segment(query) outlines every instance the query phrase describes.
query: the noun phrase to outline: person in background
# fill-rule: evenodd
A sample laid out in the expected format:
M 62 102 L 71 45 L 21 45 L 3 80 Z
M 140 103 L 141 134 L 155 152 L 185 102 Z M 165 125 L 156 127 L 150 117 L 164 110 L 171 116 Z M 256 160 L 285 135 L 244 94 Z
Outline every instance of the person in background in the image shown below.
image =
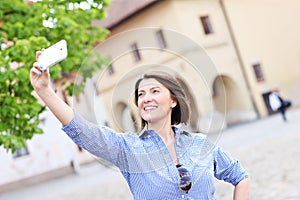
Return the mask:
M 189 104 L 184 91 L 174 77 L 169 74 L 161 72 L 149 72 L 137 80 L 134 90 L 135 103 L 138 109 L 141 119 L 141 130 L 137 133 L 118 133 L 105 125 L 95 125 L 84 120 L 57 96 L 50 86 L 50 73 L 40 69 L 36 61 L 30 73 L 30 82 L 39 96 L 62 124 L 65 132 L 75 143 L 95 156 L 103 158 L 118 167 L 128 184 L 134 199 L 140 200 L 151 199 L 198 199 L 215 200 L 215 195 L 214 177 L 230 183 L 234 186 L 233 200 L 248 200 L 250 179 L 248 173 L 241 165 L 239 161 L 226 154 L 220 147 L 213 143 L 203 134 L 193 134 L 180 129 L 176 125 L 188 122 L 190 113 Z M 37 52 L 36 59 L 42 52 Z
M 271 109 L 275 112 L 279 111 L 281 113 L 282 117 L 285 122 L 287 121 L 286 114 L 286 109 L 290 107 L 291 105 L 291 101 L 287 100 L 284 100 L 280 95 L 278 91 L 279 90 L 272 90 L 270 94 L 269 95 L 269 102 Z

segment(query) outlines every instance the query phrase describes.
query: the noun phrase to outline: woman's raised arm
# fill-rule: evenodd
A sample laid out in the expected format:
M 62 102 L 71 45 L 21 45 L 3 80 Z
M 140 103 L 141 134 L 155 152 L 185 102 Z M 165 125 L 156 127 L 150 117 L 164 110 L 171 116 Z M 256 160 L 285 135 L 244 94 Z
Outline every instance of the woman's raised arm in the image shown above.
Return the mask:
M 50 75 L 49 70 L 44 71 L 39 68 L 39 66 L 38 62 L 33 63 L 33 67 L 30 72 L 30 80 L 33 87 L 36 92 L 46 105 L 56 117 L 63 125 L 66 125 L 70 123 L 74 116 L 74 114 L 72 108 L 65 103 L 53 90 L 50 85 Z M 37 60 L 42 51 L 38 51 L 36 55 Z

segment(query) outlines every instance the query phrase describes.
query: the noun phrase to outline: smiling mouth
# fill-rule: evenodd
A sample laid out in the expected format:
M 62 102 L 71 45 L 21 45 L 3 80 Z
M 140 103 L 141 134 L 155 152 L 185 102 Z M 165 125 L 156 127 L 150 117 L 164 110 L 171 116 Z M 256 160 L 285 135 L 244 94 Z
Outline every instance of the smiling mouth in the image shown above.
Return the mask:
M 144 110 L 147 111 L 151 111 L 156 109 L 158 107 L 156 106 L 148 106 L 144 107 Z

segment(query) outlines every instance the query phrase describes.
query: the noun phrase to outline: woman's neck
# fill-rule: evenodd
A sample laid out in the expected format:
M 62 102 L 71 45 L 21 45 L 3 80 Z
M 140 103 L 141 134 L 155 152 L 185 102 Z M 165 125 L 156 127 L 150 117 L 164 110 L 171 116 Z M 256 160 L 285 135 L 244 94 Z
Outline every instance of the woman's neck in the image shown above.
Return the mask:
M 174 143 L 175 139 L 175 135 L 173 131 L 171 123 L 164 123 L 162 124 L 148 124 L 148 128 L 153 130 L 157 132 L 158 134 L 162 139 L 166 145 L 167 147 L 170 144 Z
M 176 153 L 175 146 L 174 146 L 176 138 L 175 139 L 175 134 L 172 128 L 171 122 L 169 121 L 168 123 L 158 124 L 157 123 L 154 127 L 154 124 L 148 124 L 148 128 L 153 130 L 157 132 L 160 137 L 161 137 L 169 152 L 171 157 L 174 162 L 175 165 L 180 163 L 179 162 Z

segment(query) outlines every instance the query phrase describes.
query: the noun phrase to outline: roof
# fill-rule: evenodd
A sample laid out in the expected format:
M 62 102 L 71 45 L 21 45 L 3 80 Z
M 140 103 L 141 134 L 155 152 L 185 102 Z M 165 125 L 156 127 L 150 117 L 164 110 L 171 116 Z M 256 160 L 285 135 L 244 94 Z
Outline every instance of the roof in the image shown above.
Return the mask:
M 142 10 L 148 6 L 160 0 L 112 0 L 109 6 L 105 9 L 108 15 L 104 20 L 95 20 L 92 25 L 99 26 L 109 29 L 113 28 L 115 26 L 136 13 Z

